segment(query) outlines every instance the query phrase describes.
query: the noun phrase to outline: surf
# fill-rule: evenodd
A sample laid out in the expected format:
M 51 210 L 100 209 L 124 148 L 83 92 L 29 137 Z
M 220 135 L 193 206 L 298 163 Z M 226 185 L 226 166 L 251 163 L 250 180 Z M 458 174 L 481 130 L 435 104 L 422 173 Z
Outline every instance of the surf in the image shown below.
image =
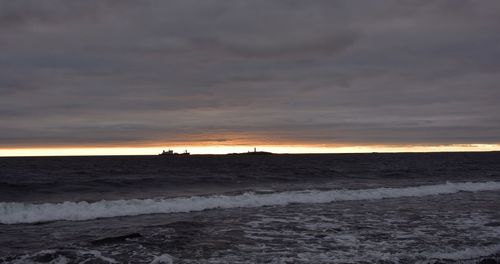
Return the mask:
M 226 195 L 198 196 L 171 198 L 115 200 L 105 200 L 94 202 L 83 201 L 79 202 L 68 201 L 60 203 L 44 203 L 40 204 L 11 202 L 0 202 L 0 224 L 22 224 L 64 220 L 77 221 L 124 216 L 134 216 L 148 214 L 171 213 L 182 213 L 215 209 L 244 208 L 267 206 L 282 206 L 294 203 L 308 204 L 317 203 L 327 203 L 339 201 L 368 200 L 450 194 L 461 192 L 471 192 L 500 190 L 500 182 L 490 181 L 488 182 L 465 182 L 415 186 L 411 187 L 359 189 L 307 190 L 270 193 L 260 193 L 248 192 L 235 196 Z

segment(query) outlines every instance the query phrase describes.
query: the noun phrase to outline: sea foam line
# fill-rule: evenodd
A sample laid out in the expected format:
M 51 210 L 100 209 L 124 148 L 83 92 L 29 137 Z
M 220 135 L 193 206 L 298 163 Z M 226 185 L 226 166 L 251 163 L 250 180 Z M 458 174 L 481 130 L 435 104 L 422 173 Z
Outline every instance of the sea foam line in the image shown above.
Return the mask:
M 500 190 L 500 182 L 471 182 L 453 183 L 447 182 L 446 184 L 428 185 L 399 188 L 382 188 L 351 190 L 329 190 L 325 191 L 315 190 L 293 191 L 264 194 L 257 194 L 250 192 L 233 196 L 220 195 L 214 196 L 199 196 L 159 199 L 105 200 L 91 203 L 83 201 L 79 202 L 46 203 L 38 204 L 11 202 L 0 202 L 0 223 L 5 224 L 32 223 L 61 220 L 70 220 L 74 221 L 100 218 L 161 213 L 176 213 L 198 211 L 221 208 L 254 207 L 282 205 L 293 203 L 327 203 L 337 201 L 362 200 L 368 200 L 388 198 L 409 197 L 457 193 L 461 191 L 472 192 L 494 190 Z

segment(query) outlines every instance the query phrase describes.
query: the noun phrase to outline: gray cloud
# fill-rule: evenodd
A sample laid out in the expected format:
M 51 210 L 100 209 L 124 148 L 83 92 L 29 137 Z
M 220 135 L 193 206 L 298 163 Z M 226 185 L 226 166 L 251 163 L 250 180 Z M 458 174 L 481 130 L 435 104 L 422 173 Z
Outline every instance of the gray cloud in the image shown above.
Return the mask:
M 207 141 L 228 143 L 263 139 L 270 142 L 377 144 L 433 144 L 500 143 L 500 88 L 500 33 L 500 4 L 495 0 L 473 1 L 452 0 L 442 1 L 245 1 L 0 1 L 0 132 L 0 146 L 128 144 L 150 144 L 157 142 Z

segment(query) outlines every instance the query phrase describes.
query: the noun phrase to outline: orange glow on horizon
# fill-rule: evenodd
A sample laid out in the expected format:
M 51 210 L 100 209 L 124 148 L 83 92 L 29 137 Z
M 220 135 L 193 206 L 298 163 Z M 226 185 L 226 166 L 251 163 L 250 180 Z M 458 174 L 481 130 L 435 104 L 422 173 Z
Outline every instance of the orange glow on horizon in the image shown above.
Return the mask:
M 269 151 L 275 153 L 362 153 L 380 152 L 382 153 L 399 152 L 458 152 L 481 151 L 500 151 L 500 144 L 452 144 L 450 145 L 429 145 L 425 146 L 417 145 L 364 145 L 360 146 L 350 145 L 339 146 L 323 145 L 295 145 L 290 146 L 278 145 L 256 145 L 257 149 L 261 151 Z M 110 155 L 155 155 L 166 149 L 165 147 L 151 146 L 145 147 L 54 147 L 32 148 L 0 148 L 0 157 L 33 156 L 87 156 Z M 185 146 L 177 146 L 170 148 L 176 152 L 182 152 L 187 149 L 191 154 L 221 154 L 247 152 L 253 150 L 253 146 L 247 145 L 236 145 L 232 146 L 224 145 L 201 145 L 197 146 L 187 145 Z

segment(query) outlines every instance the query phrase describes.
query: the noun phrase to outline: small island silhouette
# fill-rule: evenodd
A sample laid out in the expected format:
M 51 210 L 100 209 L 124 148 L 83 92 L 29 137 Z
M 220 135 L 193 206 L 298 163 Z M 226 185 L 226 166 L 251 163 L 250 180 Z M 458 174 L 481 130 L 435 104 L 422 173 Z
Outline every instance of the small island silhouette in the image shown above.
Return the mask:
M 251 151 L 246 152 L 242 153 L 230 153 L 226 155 L 273 155 L 273 153 L 271 152 L 261 151 L 257 151 L 257 150 L 255 147 L 253 152 Z

